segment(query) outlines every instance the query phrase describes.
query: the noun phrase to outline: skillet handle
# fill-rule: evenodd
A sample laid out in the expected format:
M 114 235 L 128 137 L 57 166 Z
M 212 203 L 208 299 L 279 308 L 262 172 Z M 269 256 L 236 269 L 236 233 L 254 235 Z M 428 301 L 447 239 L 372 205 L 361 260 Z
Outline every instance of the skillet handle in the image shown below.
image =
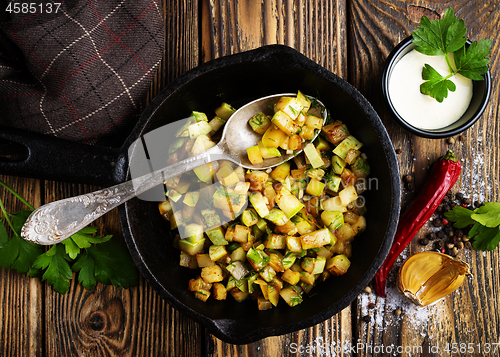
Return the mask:
M 110 186 L 122 181 L 125 177 L 124 168 L 127 159 L 116 149 L 87 145 L 66 140 L 51 136 L 28 132 L 12 128 L 0 127 L 0 144 L 23 146 L 28 154 L 23 158 L 18 160 L 0 156 L 0 174 L 68 182 L 93 184 L 100 186 Z

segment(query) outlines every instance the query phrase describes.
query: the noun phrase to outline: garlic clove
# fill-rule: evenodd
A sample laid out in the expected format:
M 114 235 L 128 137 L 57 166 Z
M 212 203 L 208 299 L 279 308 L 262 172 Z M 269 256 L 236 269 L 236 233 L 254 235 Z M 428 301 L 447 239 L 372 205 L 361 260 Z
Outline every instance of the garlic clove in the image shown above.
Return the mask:
M 452 257 L 438 252 L 422 252 L 414 255 L 407 259 L 400 268 L 398 275 L 398 288 L 403 295 L 419 306 L 426 306 L 440 299 L 458 289 L 463 283 L 466 275 L 471 275 L 469 267 L 466 263 L 457 258 Z

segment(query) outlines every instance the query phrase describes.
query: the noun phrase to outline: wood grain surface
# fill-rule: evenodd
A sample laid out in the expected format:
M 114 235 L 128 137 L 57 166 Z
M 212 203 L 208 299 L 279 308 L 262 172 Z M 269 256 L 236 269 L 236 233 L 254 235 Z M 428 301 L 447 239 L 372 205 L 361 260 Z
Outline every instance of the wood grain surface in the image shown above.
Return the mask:
M 478 201 L 499 201 L 500 127 L 498 116 L 498 45 L 500 6 L 495 0 L 450 1 L 290 0 L 163 0 L 166 37 L 165 52 L 162 64 L 151 87 L 148 100 L 153 98 L 174 79 L 189 69 L 215 58 L 275 43 L 288 45 L 353 84 L 372 104 L 384 123 L 396 149 L 403 150 L 398 156 L 401 176 L 413 176 L 413 186 L 403 185 L 403 207 L 409 203 L 425 180 L 431 164 L 449 148 L 462 160 L 463 173 L 453 191 L 463 191 Z M 0 270 L 0 356 L 322 356 L 500 356 L 500 347 L 493 351 L 500 337 L 500 262 L 499 249 L 487 253 L 464 250 L 459 255 L 471 265 L 473 276 L 455 293 L 429 307 L 417 309 L 395 292 L 393 275 L 389 282 L 389 298 L 383 299 L 374 294 L 362 293 L 350 306 L 321 324 L 286 335 L 267 338 L 251 344 L 239 346 L 228 344 L 211 335 L 201 326 L 173 309 L 154 292 L 142 278 L 138 287 L 126 290 L 100 285 L 89 292 L 73 281 L 68 294 L 61 296 L 38 279 L 31 279 L 8 270 Z M 438 19 L 450 5 L 458 17 L 464 19 L 471 41 L 486 37 L 494 39 L 490 67 L 493 80 L 492 97 L 481 119 L 464 134 L 465 141 L 434 140 L 417 137 L 404 130 L 390 117 L 382 99 L 380 79 L 385 60 L 395 45 L 417 28 L 421 15 Z M 96 187 L 3 176 L 2 180 L 11 186 L 36 207 L 44 203 L 95 190 Z M 121 237 L 118 215 L 115 210 L 96 223 L 106 233 Z M 0 197 L 10 212 L 25 208 L 1 188 Z M 423 249 L 417 242 L 430 230 L 426 225 L 405 252 L 405 257 Z M 398 308 L 402 315 L 394 314 Z M 458 350 L 452 350 L 454 342 Z

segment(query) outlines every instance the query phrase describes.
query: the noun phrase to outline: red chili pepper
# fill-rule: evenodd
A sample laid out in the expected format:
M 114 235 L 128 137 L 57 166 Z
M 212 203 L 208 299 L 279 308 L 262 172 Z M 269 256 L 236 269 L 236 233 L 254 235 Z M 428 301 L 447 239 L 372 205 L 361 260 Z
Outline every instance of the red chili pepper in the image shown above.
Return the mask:
M 420 229 L 429 219 L 442 201 L 446 194 L 456 182 L 461 172 L 461 165 L 457 158 L 456 159 L 450 150 L 435 163 L 431 169 L 430 176 L 422 188 L 417 197 L 400 216 L 398 227 L 394 239 L 392 247 L 384 263 L 375 276 L 374 280 L 377 293 L 382 297 L 386 297 L 385 288 L 387 275 L 398 257 Z

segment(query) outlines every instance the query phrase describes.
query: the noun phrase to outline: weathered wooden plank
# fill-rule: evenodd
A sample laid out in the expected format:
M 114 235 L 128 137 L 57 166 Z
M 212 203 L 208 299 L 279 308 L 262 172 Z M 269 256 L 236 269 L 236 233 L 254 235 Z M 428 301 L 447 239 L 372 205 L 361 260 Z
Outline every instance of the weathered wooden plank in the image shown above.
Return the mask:
M 202 57 L 203 61 L 234 53 L 252 49 L 265 45 L 278 43 L 293 47 L 314 61 L 342 77 L 347 77 L 347 41 L 345 21 L 346 10 L 344 1 L 319 1 L 305 0 L 297 1 L 277 0 L 256 2 L 251 0 L 228 1 L 212 0 L 202 2 Z M 219 356 L 244 355 L 274 356 L 279 355 L 314 355 L 321 348 L 327 348 L 331 350 L 331 346 L 346 346 L 351 344 L 351 312 L 349 306 L 343 312 L 319 325 L 287 335 L 267 338 L 258 342 L 242 346 L 236 346 L 224 343 L 213 336 L 209 338 L 207 351 L 209 355 Z M 340 348 L 337 357 L 351 354 Z
M 456 16 L 464 19 L 470 38 L 474 40 L 484 37 L 494 38 L 496 25 L 499 14 L 488 10 L 493 4 L 488 1 L 462 1 L 440 4 L 430 1 L 419 1 L 411 4 L 397 1 L 377 2 L 360 0 L 350 3 L 352 56 L 350 63 L 349 79 L 372 103 L 384 122 L 396 148 L 401 148 L 404 152 L 399 157 L 400 175 L 413 174 L 415 189 L 404 188 L 404 207 L 412 199 L 426 178 L 431 164 L 449 148 L 461 159 L 464 167 L 462 177 L 454 188 L 481 200 L 498 201 L 498 147 L 499 133 L 497 108 L 493 104 L 499 99 L 494 87 L 492 100 L 481 120 L 470 130 L 465 133 L 466 141 L 461 142 L 455 138 L 455 143 L 450 145 L 444 140 L 423 139 L 406 133 L 388 115 L 381 96 L 379 84 L 384 60 L 395 45 L 417 27 L 422 15 L 434 18 L 443 14 L 448 6 L 453 6 Z M 362 294 L 358 299 L 357 312 L 357 333 L 354 339 L 359 341 L 361 349 L 357 351 L 360 356 L 371 355 L 374 349 L 390 346 L 403 349 L 401 355 L 431 355 L 438 356 L 461 355 L 480 355 L 478 344 L 497 342 L 499 328 L 498 301 L 487 297 L 498 295 L 498 249 L 488 253 L 464 251 L 460 254 L 472 267 L 476 279 L 472 279 L 453 295 L 427 308 L 418 309 L 407 302 L 394 290 L 394 278 L 389 283 L 389 297 L 384 300 L 373 295 Z M 425 227 L 414 239 L 405 256 L 424 250 L 417 242 L 429 231 Z M 459 350 L 457 355 L 444 349 L 452 343 L 476 346 L 469 351 Z M 493 77 L 496 72 L 496 57 L 492 56 L 491 66 Z M 371 323 L 364 323 L 361 318 L 366 315 L 372 318 Z M 393 315 L 396 308 L 404 310 L 401 316 Z M 375 309 L 367 309 L 370 302 L 375 302 Z M 498 45 L 494 43 L 493 54 Z M 379 81 L 374 84 L 374 77 Z
M 42 327 L 43 315 L 42 299 L 44 294 L 42 286 L 38 279 L 33 279 L 12 270 L 0 269 L 0 355 L 5 357 L 12 356 L 43 356 L 43 331 Z M 18 178 L 0 175 L 0 179 L 16 191 L 29 202 L 36 207 L 40 205 L 40 180 Z M 28 208 L 4 188 L 0 186 L 0 197 L 7 212 L 14 213 Z
M 73 281 L 69 292 L 64 297 L 46 287 L 44 306 L 45 304 L 46 355 L 74 356 L 78 355 L 93 356 L 199 356 L 202 351 L 203 331 L 198 324 L 182 315 L 171 307 L 141 278 L 139 287 L 125 290 L 99 284 L 92 291 L 88 291 Z M 174 79 L 199 63 L 198 24 L 198 3 L 189 1 L 164 0 L 162 6 L 165 23 L 165 49 L 163 60 L 151 86 L 148 98 L 148 102 Z M 49 182 L 43 196 L 47 202 L 93 191 L 98 187 Z M 115 209 L 95 222 L 102 232 L 115 235 L 114 239 L 123 239 L 117 213 Z
M 346 59 L 347 55 L 347 31 L 344 21 L 345 15 L 345 1 L 326 0 L 319 2 L 311 0 L 274 0 L 257 2 L 252 0 L 226 1 L 215 0 L 204 0 L 202 4 L 202 60 L 204 61 L 270 44 L 282 44 L 295 48 L 309 58 L 340 76 L 346 79 L 347 73 Z

